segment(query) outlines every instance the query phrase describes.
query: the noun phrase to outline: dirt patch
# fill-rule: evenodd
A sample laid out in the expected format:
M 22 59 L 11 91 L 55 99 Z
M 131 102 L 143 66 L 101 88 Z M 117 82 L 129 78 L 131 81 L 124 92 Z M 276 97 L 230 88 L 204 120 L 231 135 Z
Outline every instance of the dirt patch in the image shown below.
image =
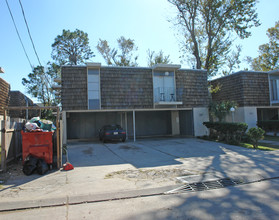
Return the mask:
M 172 180 L 176 177 L 182 176 L 193 175 L 193 172 L 190 172 L 184 169 L 181 169 L 175 168 L 173 169 L 147 169 L 129 170 L 125 170 L 113 172 L 106 175 L 105 178 L 114 178 L 131 179 L 135 179 L 139 180 L 150 179 L 154 180 L 157 179 L 168 179 Z
M 23 172 L 22 171 L 22 162 L 20 161 L 16 161 L 18 162 L 15 162 L 7 166 L 7 172 L 0 173 L 0 190 L 1 188 L 1 184 L 4 185 L 4 184 L 9 178 L 13 177 L 15 178 L 19 176 L 24 176 Z M 3 189 L 3 186 L 2 187 Z

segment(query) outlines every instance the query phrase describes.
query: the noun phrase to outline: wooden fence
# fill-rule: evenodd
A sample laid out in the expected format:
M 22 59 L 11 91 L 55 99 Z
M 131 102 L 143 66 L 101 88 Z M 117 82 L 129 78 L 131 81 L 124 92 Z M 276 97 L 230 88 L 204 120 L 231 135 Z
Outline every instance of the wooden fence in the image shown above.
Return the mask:
M 20 131 L 22 130 L 23 124 L 23 123 L 14 122 L 8 121 L 1 121 L 2 125 L 1 140 L 1 166 L 2 170 L 6 170 L 6 164 L 15 159 L 21 156 L 22 152 L 21 135 Z

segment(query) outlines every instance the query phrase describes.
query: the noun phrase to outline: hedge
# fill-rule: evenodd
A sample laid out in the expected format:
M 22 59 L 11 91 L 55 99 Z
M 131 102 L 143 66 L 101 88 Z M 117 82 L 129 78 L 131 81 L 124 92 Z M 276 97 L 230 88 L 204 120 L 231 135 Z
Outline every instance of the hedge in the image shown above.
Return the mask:
M 266 131 L 279 131 L 279 120 L 267 120 L 263 121 L 259 121 L 257 122 L 257 126 L 261 128 Z
M 216 138 L 221 141 L 223 141 L 223 140 L 227 143 L 240 143 L 242 138 L 246 131 L 248 127 L 249 126 L 245 123 L 236 123 L 218 122 L 204 122 L 203 124 L 208 128 L 210 129 L 210 137 L 216 139 Z

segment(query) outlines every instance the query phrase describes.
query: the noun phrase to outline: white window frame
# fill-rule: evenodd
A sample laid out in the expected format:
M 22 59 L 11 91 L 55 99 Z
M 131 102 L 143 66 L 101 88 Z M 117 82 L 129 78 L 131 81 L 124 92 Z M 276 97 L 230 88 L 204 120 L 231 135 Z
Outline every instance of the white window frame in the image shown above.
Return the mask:
M 89 104 L 89 84 L 88 79 L 89 73 L 88 75 L 89 70 L 97 70 L 98 72 L 98 77 L 99 89 L 98 93 L 99 91 L 99 109 L 101 109 L 101 85 L 100 72 L 100 68 L 96 68 L 88 67 L 87 70 L 87 96 L 88 106 L 88 110 L 91 110 Z

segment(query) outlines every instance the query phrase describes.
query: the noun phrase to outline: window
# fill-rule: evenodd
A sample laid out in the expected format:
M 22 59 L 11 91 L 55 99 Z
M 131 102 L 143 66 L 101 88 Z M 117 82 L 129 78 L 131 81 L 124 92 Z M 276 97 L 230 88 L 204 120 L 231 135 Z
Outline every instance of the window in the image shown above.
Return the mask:
M 279 78 L 271 77 L 270 80 L 270 92 L 271 102 L 279 102 Z
M 158 71 L 154 72 L 153 82 L 154 88 L 154 98 L 155 102 L 173 102 L 176 100 L 175 95 L 175 89 L 174 72 L 164 71 Z
M 100 90 L 99 69 L 88 69 L 88 109 L 100 109 Z

